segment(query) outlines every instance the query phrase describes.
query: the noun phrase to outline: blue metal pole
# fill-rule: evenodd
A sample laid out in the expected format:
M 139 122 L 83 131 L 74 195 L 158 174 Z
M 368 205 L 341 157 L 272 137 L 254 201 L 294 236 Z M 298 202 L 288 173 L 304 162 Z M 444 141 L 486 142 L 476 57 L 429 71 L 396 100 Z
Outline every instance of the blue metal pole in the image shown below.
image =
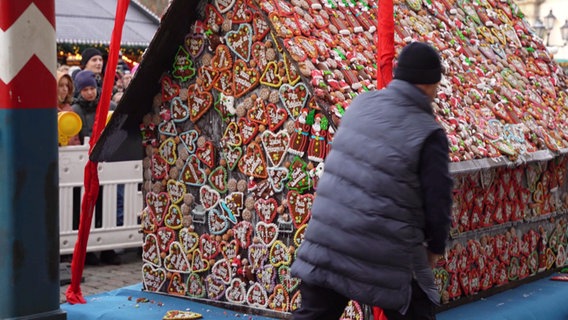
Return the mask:
M 56 82 L 55 77 L 56 62 L 55 9 L 54 0 L 0 0 L 0 44 L 0 114 L 0 293 L 0 319 L 66 319 L 66 313 L 59 307 L 59 238 L 57 116 Z

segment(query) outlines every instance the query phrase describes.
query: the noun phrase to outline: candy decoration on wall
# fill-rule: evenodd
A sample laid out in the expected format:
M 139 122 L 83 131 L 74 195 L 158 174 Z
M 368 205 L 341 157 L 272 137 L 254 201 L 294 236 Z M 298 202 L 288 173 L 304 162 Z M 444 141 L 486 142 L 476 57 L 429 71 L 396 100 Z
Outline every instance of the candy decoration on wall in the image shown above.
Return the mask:
M 162 77 L 161 81 L 162 93 L 162 100 L 167 101 L 169 101 L 180 94 L 179 93 L 180 88 L 178 84 L 172 82 L 171 78 L 167 75 Z
M 302 193 L 309 189 L 312 185 L 312 181 L 307 171 L 307 163 L 303 159 L 298 156 L 296 156 L 293 160 L 288 169 L 289 172 L 288 177 L 288 181 L 286 185 L 289 189 L 297 191 Z
M 297 119 L 295 123 L 295 128 L 290 138 L 290 144 L 288 152 L 299 156 L 303 156 L 307 147 L 308 143 L 309 136 L 311 129 L 311 124 L 308 117 L 309 116 L 309 112 L 307 108 L 303 108 Z
M 273 132 L 274 132 L 278 129 L 285 123 L 288 118 L 288 115 L 285 109 L 281 108 L 280 108 L 273 103 L 270 103 L 266 105 L 266 110 L 268 114 L 268 129 Z
M 262 136 L 261 136 L 263 147 L 267 155 L 267 157 L 273 167 L 279 167 L 284 159 L 287 152 L 289 143 L 290 141 L 290 137 L 286 131 L 280 131 L 275 134 L 268 130 L 263 132 Z
M 142 274 L 144 289 L 152 292 L 156 292 L 160 291 L 166 280 L 166 271 L 162 268 L 156 268 L 149 264 L 144 264 L 142 268 Z
M 173 138 L 168 138 L 160 145 L 159 149 L 159 153 L 162 159 L 163 158 L 168 164 L 172 165 L 176 163 L 177 158 L 177 154 L 176 150 L 177 146 Z
M 213 97 L 210 92 L 204 91 L 199 90 L 196 86 L 191 86 L 188 89 L 188 105 L 190 113 L 190 120 L 195 123 L 197 121 L 208 111 L 213 104 Z
M 159 267 L 161 264 L 161 256 L 158 245 L 158 240 L 154 234 L 148 234 L 145 238 L 144 244 L 143 245 L 143 249 L 142 260 L 151 264 L 154 266 Z
M 315 115 L 314 122 L 312 125 L 308 148 L 307 153 L 308 159 L 315 162 L 323 162 L 326 155 L 327 149 L 327 145 L 326 136 L 328 123 L 327 118 L 320 113 Z
M 283 84 L 279 89 L 280 99 L 282 103 L 287 110 L 289 115 L 293 119 L 297 119 L 307 102 L 309 97 L 309 93 L 307 87 L 302 81 L 293 86 L 287 84 Z
M 257 123 L 250 121 L 248 117 L 247 118 L 243 118 L 239 119 L 238 124 L 240 131 L 241 136 L 243 141 L 241 142 L 244 144 L 249 144 L 249 143 L 252 139 L 256 137 L 256 135 L 258 132 L 259 128 Z
M 235 31 L 229 31 L 225 36 L 225 41 L 227 45 L 239 58 L 249 62 L 250 57 L 252 42 L 252 36 L 253 28 L 250 24 L 244 23 L 239 25 L 239 28 Z
M 172 76 L 182 82 L 187 82 L 191 78 L 195 76 L 196 72 L 195 68 L 194 68 L 192 59 L 191 59 L 190 55 L 183 46 L 180 46 L 177 52 L 174 60 Z
M 184 40 L 184 45 L 185 49 L 189 54 L 192 59 L 197 59 L 202 53 L 205 46 L 205 38 L 203 33 L 195 31 L 197 29 L 194 24 L 194 32 L 187 35 Z
M 240 171 L 246 175 L 251 177 L 260 178 L 267 178 L 267 167 L 265 158 L 261 148 L 258 143 L 250 143 L 247 148 L 247 150 L 240 160 L 238 166 Z

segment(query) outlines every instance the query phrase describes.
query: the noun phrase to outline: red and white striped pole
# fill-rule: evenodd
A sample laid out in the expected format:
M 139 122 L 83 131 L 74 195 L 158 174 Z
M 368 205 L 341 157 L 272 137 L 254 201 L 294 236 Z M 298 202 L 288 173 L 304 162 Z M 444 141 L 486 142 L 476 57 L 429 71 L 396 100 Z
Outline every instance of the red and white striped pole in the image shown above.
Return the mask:
M 0 291 L 0 318 L 67 319 L 59 305 L 59 245 L 58 168 L 56 66 L 55 0 L 0 0 L 0 253 Z

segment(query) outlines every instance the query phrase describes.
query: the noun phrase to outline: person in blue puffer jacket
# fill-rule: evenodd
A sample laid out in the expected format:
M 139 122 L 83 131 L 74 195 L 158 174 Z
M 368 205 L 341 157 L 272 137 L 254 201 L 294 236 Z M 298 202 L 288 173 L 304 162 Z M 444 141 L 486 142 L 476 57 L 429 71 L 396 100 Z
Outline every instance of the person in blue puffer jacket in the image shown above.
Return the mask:
M 350 300 L 382 308 L 388 319 L 435 319 L 435 306 L 440 301 L 432 270 L 444 252 L 450 224 L 453 182 L 449 172 L 449 152 L 446 134 L 436 121 L 431 105 L 442 76 L 442 67 L 440 57 L 436 50 L 426 43 L 414 42 L 403 48 L 399 56 L 393 79 L 385 89 L 361 94 L 355 98 L 345 113 L 333 142 L 333 147 L 325 162 L 325 170 L 320 180 L 312 209 L 312 216 L 292 267 L 292 274 L 301 279 L 300 290 L 302 298 L 301 307 L 293 313 L 293 319 L 338 319 Z

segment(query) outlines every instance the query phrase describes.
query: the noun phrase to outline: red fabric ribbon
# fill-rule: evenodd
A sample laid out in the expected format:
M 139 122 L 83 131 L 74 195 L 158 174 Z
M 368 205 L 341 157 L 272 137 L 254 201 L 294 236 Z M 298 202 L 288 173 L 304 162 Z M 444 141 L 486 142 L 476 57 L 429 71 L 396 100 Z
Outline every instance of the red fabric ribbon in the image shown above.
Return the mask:
M 373 319 L 380 320 L 388 320 L 383 311 L 380 307 L 373 307 Z
M 395 53 L 394 44 L 394 15 L 393 0 L 378 0 L 377 49 L 376 57 L 377 63 L 377 88 L 380 89 L 384 88 L 392 79 L 393 73 L 393 61 Z M 373 313 L 374 319 L 383 320 L 387 320 L 382 309 L 375 306 L 373 309 Z
M 80 220 L 77 241 L 75 245 L 71 267 L 71 283 L 66 292 L 66 298 L 68 303 L 73 304 L 79 303 L 83 304 L 87 302 L 83 297 L 80 286 L 82 276 L 85 262 L 87 244 L 95 205 L 98 196 L 99 184 L 99 180 L 97 168 L 97 163 L 88 160 L 84 172 L 84 182 L 85 192 L 82 199 Z M 89 154 L 90 154 L 105 126 L 109 108 L 114 81 L 115 71 L 117 66 L 123 28 L 130 0 L 118 0 L 117 5 L 114 27 L 110 43 L 109 54 L 108 60 L 106 65 L 101 96 L 97 107 L 92 135 L 90 138 L 90 143 Z
M 376 58 L 377 62 L 377 88 L 381 89 L 387 85 L 392 80 L 393 72 L 393 61 L 395 53 L 394 44 L 394 19 L 393 0 L 379 0 L 378 3 L 377 48 Z

